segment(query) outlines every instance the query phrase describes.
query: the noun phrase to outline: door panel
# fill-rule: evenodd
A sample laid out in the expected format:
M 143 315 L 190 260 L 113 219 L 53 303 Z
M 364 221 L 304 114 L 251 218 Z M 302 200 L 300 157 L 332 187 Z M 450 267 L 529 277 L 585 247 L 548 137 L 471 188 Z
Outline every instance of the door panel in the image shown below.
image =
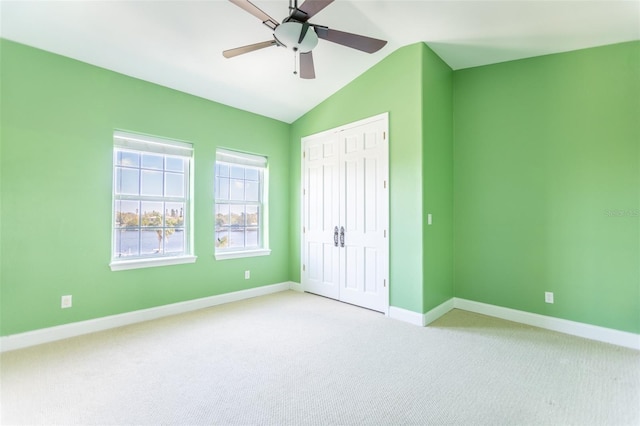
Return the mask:
M 378 176 L 379 172 L 378 167 L 378 158 L 369 159 L 365 158 L 364 163 L 364 226 L 365 232 L 376 232 L 378 228 L 378 196 L 377 189 L 381 180 Z
M 364 268 L 365 273 L 364 286 L 364 293 L 371 293 L 375 294 L 379 291 L 378 287 L 377 272 L 377 260 L 378 250 L 375 248 L 368 247 L 364 249 L 364 257 L 365 261 Z
M 341 202 L 341 223 L 349 234 L 359 229 L 362 224 L 361 212 L 363 211 L 362 206 L 362 189 L 358 186 L 360 179 L 361 167 L 356 160 L 347 160 L 342 163 L 344 174 L 341 184 L 343 187 L 343 195 L 340 200 Z

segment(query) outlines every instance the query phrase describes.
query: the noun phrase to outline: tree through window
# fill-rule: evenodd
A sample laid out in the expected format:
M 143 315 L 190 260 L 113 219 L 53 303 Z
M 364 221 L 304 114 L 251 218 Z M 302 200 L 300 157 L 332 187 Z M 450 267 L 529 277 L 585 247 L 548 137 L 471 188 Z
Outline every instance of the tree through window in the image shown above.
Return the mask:
M 191 144 L 117 132 L 114 135 L 114 172 L 113 195 L 114 200 L 113 225 L 112 263 L 136 259 L 164 257 L 178 257 L 192 254 L 189 232 L 190 191 L 190 174 L 192 154 Z
M 243 252 L 259 250 L 266 247 L 265 218 L 265 208 L 266 202 L 265 187 L 267 159 L 265 157 L 219 149 L 216 156 L 215 177 L 215 242 L 216 254 L 227 252 Z

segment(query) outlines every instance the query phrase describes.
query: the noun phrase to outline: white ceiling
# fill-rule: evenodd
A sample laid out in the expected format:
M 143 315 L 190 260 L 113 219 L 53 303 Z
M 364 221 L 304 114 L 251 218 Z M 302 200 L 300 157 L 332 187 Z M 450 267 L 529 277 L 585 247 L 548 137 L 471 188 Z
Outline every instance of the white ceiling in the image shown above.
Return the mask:
M 293 75 L 294 54 L 283 48 L 272 47 L 229 59 L 222 57 L 223 50 L 271 39 L 271 31 L 256 18 L 226 0 L 140 0 L 14 1 L 0 0 L 0 33 L 2 37 L 235 107 L 290 123 L 311 109 L 398 48 L 423 40 L 454 70 L 522 58 L 640 39 L 640 1 L 589 1 L 513 0 L 491 1 L 355 1 L 337 0 L 310 20 L 331 28 L 388 40 L 388 44 L 380 51 L 370 55 L 322 40 L 314 50 L 316 80 L 303 80 Z M 281 22 L 288 12 L 288 0 L 253 0 L 254 4 Z

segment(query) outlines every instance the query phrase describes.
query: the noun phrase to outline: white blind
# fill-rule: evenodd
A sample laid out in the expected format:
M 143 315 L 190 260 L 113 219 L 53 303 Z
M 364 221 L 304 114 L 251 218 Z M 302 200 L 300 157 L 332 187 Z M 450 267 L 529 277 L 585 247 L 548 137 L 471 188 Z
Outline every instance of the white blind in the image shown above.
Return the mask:
M 121 131 L 114 131 L 114 146 L 118 148 L 129 149 L 168 155 L 187 157 L 193 157 L 193 145 L 189 143 L 160 138 L 144 135 L 129 133 Z
M 242 165 L 249 166 L 257 167 L 266 168 L 267 164 L 267 159 L 266 157 L 223 149 L 216 149 L 216 160 L 218 161 Z

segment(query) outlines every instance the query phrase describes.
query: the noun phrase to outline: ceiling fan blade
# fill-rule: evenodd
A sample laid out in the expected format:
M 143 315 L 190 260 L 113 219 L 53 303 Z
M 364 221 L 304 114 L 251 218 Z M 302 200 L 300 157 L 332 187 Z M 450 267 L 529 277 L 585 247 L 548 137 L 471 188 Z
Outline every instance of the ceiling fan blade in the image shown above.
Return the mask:
M 277 44 L 275 40 L 268 41 L 257 43 L 245 46 L 227 50 L 223 51 L 223 56 L 227 58 L 231 58 L 236 56 L 254 51 L 264 48 L 272 46 Z
M 315 72 L 312 52 L 310 51 L 306 53 L 300 53 L 300 77 L 304 79 L 315 79 Z
M 368 53 L 375 53 L 387 44 L 387 41 L 364 36 L 331 29 L 320 26 L 314 26 L 316 33 L 319 38 L 323 39 Z
M 268 26 L 269 28 L 274 29 L 279 25 L 278 21 L 271 17 L 263 11 L 248 0 L 228 0 L 232 3 L 240 7 L 249 13 L 253 15 L 262 21 L 264 25 Z
M 325 8 L 335 0 L 306 0 L 298 9 L 306 13 L 307 15 L 307 19 L 309 19 Z

